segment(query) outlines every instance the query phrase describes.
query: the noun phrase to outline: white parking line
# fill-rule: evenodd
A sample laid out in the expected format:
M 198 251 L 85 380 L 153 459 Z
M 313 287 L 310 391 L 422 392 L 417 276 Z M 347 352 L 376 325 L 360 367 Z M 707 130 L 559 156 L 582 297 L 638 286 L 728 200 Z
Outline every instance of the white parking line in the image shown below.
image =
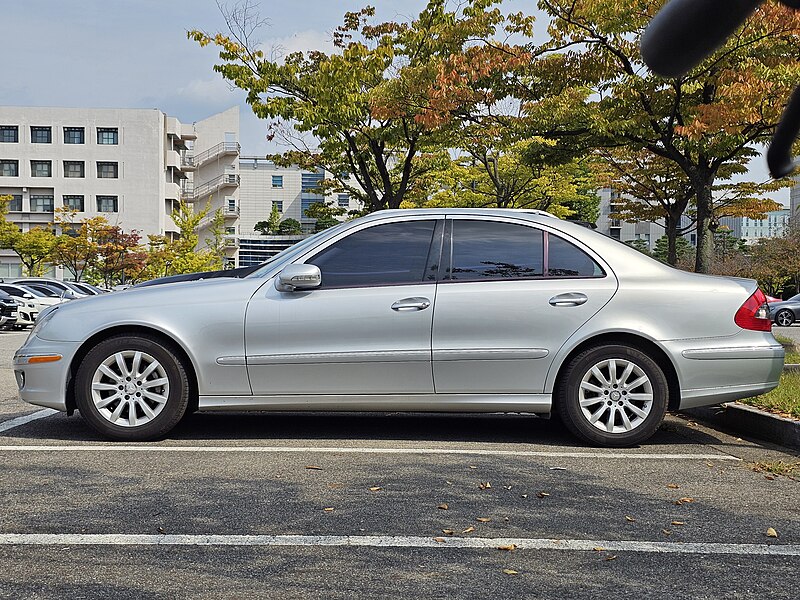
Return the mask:
M 674 454 L 619 452 L 528 451 L 448 448 L 393 448 L 355 447 L 305 447 L 243 446 L 187 446 L 139 445 L 85 445 L 0 445 L 0 452 L 143 452 L 208 453 L 320 453 L 349 454 L 394 454 L 495 456 L 606 459 L 691 460 L 703 460 L 742 461 L 738 457 L 722 454 Z
M 4 432 L 14 428 L 45 417 L 58 413 L 59 411 L 52 409 L 44 409 L 33 413 L 19 417 L 0 423 L 0 432 Z
M 557 539 L 539 538 L 480 538 L 371 535 L 351 536 L 261 535 L 194 535 L 106 534 L 0 534 L 0 545 L 62 546 L 67 545 L 152 546 L 172 545 L 177 546 L 332 546 L 418 548 L 507 549 L 513 547 L 520 550 L 595 551 L 692 554 L 800 556 L 800 545 L 790 544 L 771 544 L 689 543 L 654 541 Z

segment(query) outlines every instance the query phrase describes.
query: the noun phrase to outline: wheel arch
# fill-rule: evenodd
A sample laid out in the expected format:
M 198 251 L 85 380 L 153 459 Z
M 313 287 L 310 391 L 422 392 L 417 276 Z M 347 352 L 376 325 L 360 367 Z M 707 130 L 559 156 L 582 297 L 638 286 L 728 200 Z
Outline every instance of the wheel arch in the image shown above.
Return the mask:
M 620 332 L 609 332 L 586 339 L 576 346 L 561 362 L 554 380 L 553 398 L 554 408 L 558 397 L 558 389 L 563 383 L 564 372 L 574 357 L 591 347 L 613 344 L 628 345 L 636 348 L 648 354 L 662 369 L 667 380 L 669 391 L 668 410 L 677 411 L 680 405 L 680 384 L 675 366 L 665 351 L 651 340 L 635 334 Z
M 76 408 L 75 376 L 83 359 L 93 347 L 102 341 L 114 336 L 126 334 L 130 335 L 141 334 L 154 338 L 168 346 L 180 358 L 186 372 L 189 382 L 189 402 L 187 413 L 197 411 L 199 396 L 196 368 L 189 355 L 177 340 L 164 332 L 150 327 L 139 325 L 118 325 L 113 327 L 97 332 L 87 339 L 76 352 L 70 364 L 66 389 L 66 400 L 67 412 L 71 415 Z

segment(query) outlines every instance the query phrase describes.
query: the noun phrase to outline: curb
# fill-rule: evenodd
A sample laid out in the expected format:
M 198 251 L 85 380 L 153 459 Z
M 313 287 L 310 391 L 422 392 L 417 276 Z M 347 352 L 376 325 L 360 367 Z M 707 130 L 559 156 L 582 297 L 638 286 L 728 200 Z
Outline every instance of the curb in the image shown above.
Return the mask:
M 734 403 L 725 403 L 720 405 L 688 409 L 681 412 L 699 420 L 748 436 L 754 437 L 777 444 L 795 449 L 800 449 L 800 422 L 767 412 L 745 405 Z

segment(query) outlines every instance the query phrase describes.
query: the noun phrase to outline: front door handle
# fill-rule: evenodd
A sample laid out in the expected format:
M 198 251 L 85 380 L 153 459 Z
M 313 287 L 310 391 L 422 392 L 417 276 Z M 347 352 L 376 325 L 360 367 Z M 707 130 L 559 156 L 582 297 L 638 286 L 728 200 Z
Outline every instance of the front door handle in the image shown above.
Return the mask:
M 406 298 L 399 300 L 392 304 L 391 308 L 396 311 L 400 312 L 411 311 L 420 311 L 429 307 L 431 303 L 428 298 L 420 297 L 412 297 L 410 298 Z
M 549 300 L 549 304 L 557 307 L 578 306 L 587 302 L 588 298 L 584 293 L 573 292 L 556 295 Z

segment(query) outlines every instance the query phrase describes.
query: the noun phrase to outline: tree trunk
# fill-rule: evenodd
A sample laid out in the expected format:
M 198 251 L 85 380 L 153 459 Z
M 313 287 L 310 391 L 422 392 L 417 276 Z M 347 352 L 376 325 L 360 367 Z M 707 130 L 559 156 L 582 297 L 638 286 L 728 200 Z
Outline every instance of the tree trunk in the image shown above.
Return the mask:
M 713 176 L 708 176 L 695 181 L 697 212 L 697 241 L 695 267 L 695 273 L 708 273 L 710 268 L 713 255 L 713 236 L 710 230 L 712 219 L 712 196 Z
M 670 266 L 675 266 L 677 261 L 677 249 L 676 245 L 677 237 L 677 223 L 672 215 L 667 215 L 666 220 L 665 235 L 667 236 L 668 244 L 668 250 L 667 261 Z

